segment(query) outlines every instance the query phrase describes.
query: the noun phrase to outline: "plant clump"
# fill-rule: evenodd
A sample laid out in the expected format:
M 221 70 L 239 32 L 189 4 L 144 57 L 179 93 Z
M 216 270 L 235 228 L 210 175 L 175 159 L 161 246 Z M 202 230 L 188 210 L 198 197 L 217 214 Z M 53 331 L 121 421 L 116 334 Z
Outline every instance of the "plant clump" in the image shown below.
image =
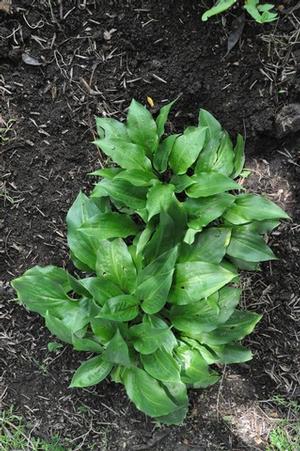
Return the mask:
M 239 287 L 239 269 L 256 270 L 260 262 L 277 258 L 262 237 L 279 225 L 279 218 L 289 218 L 285 212 L 265 197 L 246 193 L 239 182 L 244 166 L 244 141 L 240 134 L 234 147 L 229 135 L 209 112 L 200 109 L 198 125 L 186 128 L 183 133 L 165 136 L 165 125 L 173 102 L 163 107 L 155 120 L 144 106 L 133 100 L 130 106 L 126 124 L 111 118 L 96 118 L 99 137 L 95 143 L 111 160 L 112 165 L 91 173 L 101 178 L 89 196 L 80 192 L 67 215 L 67 236 L 71 259 L 78 270 L 73 275 L 61 268 L 51 266 L 31 268 L 12 282 L 20 300 L 28 309 L 41 315 L 51 333 L 77 350 L 95 354 L 81 364 L 72 378 L 71 387 L 86 387 L 97 384 L 109 376 L 115 382 L 123 384 L 130 400 L 144 413 L 165 424 L 179 424 L 184 420 L 188 407 L 187 388 L 204 388 L 218 381 L 217 365 L 244 362 L 251 359 L 251 352 L 239 342 L 252 331 L 262 315 L 238 309 L 241 291 Z

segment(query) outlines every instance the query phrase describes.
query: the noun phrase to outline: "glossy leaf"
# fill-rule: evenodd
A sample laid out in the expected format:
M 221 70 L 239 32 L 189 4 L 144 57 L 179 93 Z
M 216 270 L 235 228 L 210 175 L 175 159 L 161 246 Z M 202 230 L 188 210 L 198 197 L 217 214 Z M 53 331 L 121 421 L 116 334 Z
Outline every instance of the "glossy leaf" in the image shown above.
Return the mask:
M 96 337 L 101 343 L 105 344 L 110 341 L 113 337 L 117 329 L 118 323 L 100 318 L 92 318 L 91 321 L 91 327 L 93 332 Z
M 146 207 L 146 199 L 147 187 L 138 187 L 133 185 L 126 180 L 118 179 L 113 180 L 104 180 L 97 185 L 96 186 L 92 194 L 92 197 L 98 197 L 104 195 L 110 196 L 112 199 L 117 201 L 134 210 L 140 210 Z M 96 188 L 99 186 L 101 187 L 101 192 Z
M 202 21 L 206 21 L 211 17 L 215 15 L 219 14 L 225 11 L 235 4 L 237 0 L 218 0 L 216 4 L 211 8 L 206 11 L 202 16 Z
M 195 349 L 192 349 L 184 345 L 179 347 L 176 351 L 178 359 L 181 365 L 181 372 L 182 370 L 181 378 L 184 383 L 191 385 L 196 386 L 196 388 L 204 388 L 217 382 L 219 378 L 218 374 L 210 371 L 206 362 L 199 352 Z
M 157 177 L 151 172 L 149 171 L 144 171 L 137 169 L 133 169 L 129 170 L 124 170 L 118 173 L 114 178 L 116 180 L 120 180 L 120 179 L 128 181 L 130 183 L 135 186 L 140 187 L 146 187 L 151 186 L 152 183 L 158 181 Z
M 236 274 L 226 269 L 221 266 L 205 262 L 198 261 L 196 262 L 177 263 L 175 274 L 175 280 L 170 295 L 170 301 L 175 304 L 182 305 L 196 302 L 203 298 L 207 297 L 215 292 L 235 278 Z
M 80 351 L 84 351 L 98 353 L 102 353 L 103 349 L 103 347 L 98 342 L 93 339 L 89 338 L 83 338 L 76 336 L 78 335 L 73 334 L 72 337 L 72 343 L 75 350 Z
M 184 134 L 177 138 L 173 147 L 170 157 L 169 164 L 172 170 L 177 174 L 184 174 L 190 166 L 191 167 L 198 157 L 202 149 L 205 142 L 206 134 L 206 128 L 196 128 L 192 131 L 187 133 L 186 130 Z
M 157 417 L 169 414 L 177 408 L 176 404 L 169 398 L 166 392 L 157 381 L 143 370 L 139 368 L 132 368 L 125 371 L 123 378 L 126 391 L 129 398 L 136 406 L 141 411 L 153 417 Z
M 132 366 L 132 362 L 129 353 L 128 345 L 120 333 L 119 329 L 117 329 L 115 334 L 111 340 L 107 345 L 106 349 L 103 353 L 103 360 L 112 364 L 116 364 L 128 367 Z
M 161 173 L 165 172 L 167 170 L 169 157 L 171 153 L 175 143 L 177 139 L 180 135 L 178 134 L 174 134 L 176 135 L 171 135 L 169 136 L 160 143 L 158 148 L 154 156 L 153 161 L 154 166 L 157 171 Z
M 154 378 L 163 382 L 180 382 L 180 374 L 179 367 L 175 359 L 167 351 L 163 349 L 157 349 L 153 354 L 145 355 L 141 355 L 141 361 L 145 370 L 148 374 Z
M 192 179 L 196 182 L 189 186 L 186 190 L 187 195 L 192 198 L 206 197 L 225 192 L 226 191 L 238 189 L 237 190 L 243 189 L 238 183 L 234 182 L 231 178 L 219 173 L 215 172 L 202 172 L 201 174 L 193 176 Z
M 148 213 L 148 222 L 154 216 L 160 213 L 163 208 L 167 209 L 173 201 L 175 188 L 173 184 L 165 184 L 159 183 L 152 186 L 149 190 L 147 194 L 147 199 L 146 206 Z
M 90 278 L 80 279 L 80 283 L 91 295 L 97 303 L 102 306 L 106 300 L 120 295 L 124 292 L 115 284 L 110 280 L 98 277 L 88 277 Z
M 192 245 L 182 244 L 180 250 L 178 262 L 180 263 L 196 261 L 200 261 L 217 264 L 221 262 L 226 253 L 226 249 L 230 242 L 231 232 L 231 228 L 219 227 L 212 227 L 206 230 L 205 230 L 198 235 L 195 241 Z
M 156 122 L 158 138 L 160 139 L 164 133 L 165 129 L 165 125 L 168 119 L 169 113 L 172 107 L 176 101 L 176 98 L 175 100 L 163 106 L 160 110 L 158 117 L 156 118 Z
M 137 233 L 138 229 L 135 223 L 126 215 L 113 212 L 108 213 L 101 213 L 94 216 L 82 224 L 79 230 L 83 234 L 87 237 L 93 238 L 96 237 L 99 241 L 105 239 L 121 237 L 126 237 Z
M 102 240 L 99 245 L 97 254 L 96 271 L 98 276 L 111 281 L 118 286 L 122 290 L 126 292 L 130 292 L 134 289 L 136 282 L 136 270 L 131 256 L 125 243 L 121 238 L 114 241 Z
M 232 179 L 238 177 L 241 173 L 244 167 L 245 161 L 245 155 L 244 151 L 245 145 L 244 139 L 242 135 L 238 134 L 237 139 L 236 145 L 234 149 L 235 154 L 234 159 L 234 171 L 232 175 Z
M 166 323 L 158 324 L 151 319 L 146 317 L 142 323 L 132 326 L 129 330 L 130 335 L 133 341 L 133 345 L 136 350 L 142 354 L 151 354 L 156 351 L 160 347 L 170 343 L 170 339 L 172 339 L 172 333 L 169 329 Z
M 238 341 L 244 338 L 245 336 L 250 334 L 262 316 L 252 312 L 240 311 L 236 310 L 226 323 L 222 325 L 218 328 L 211 332 L 202 334 L 198 337 L 200 341 L 209 345 L 219 345 L 229 343 L 233 341 Z
M 175 269 L 175 265 L 177 257 L 177 248 L 174 248 L 164 253 L 147 266 L 139 273 L 137 281 L 137 289 L 135 295 L 142 300 L 142 309 L 149 314 L 153 314 L 158 312 L 162 309 L 166 302 L 172 282 L 173 274 Z
M 244 194 L 238 196 L 235 201 L 233 205 L 228 209 L 224 215 L 224 219 L 228 221 L 233 224 L 244 224 L 250 221 L 259 221 L 277 219 L 281 218 L 284 219 L 289 219 L 289 216 L 278 206 L 268 199 L 258 195 L 250 194 Z
M 139 311 L 138 308 L 139 303 L 138 299 L 130 295 L 124 295 L 124 294 L 109 299 L 106 301 L 98 317 L 101 318 L 113 321 L 121 321 L 121 322 L 133 320 L 137 316 Z
M 170 414 L 158 417 L 155 419 L 160 423 L 168 425 L 178 425 L 182 424 L 187 412 L 188 408 L 188 402 L 187 389 L 185 384 L 181 382 L 169 383 L 164 382 L 164 388 L 172 400 L 177 406 L 175 410 L 173 410 Z
M 189 221 L 188 223 L 189 227 L 200 230 L 211 222 L 217 219 L 222 216 L 225 211 L 231 206 L 236 198 L 232 195 L 227 193 L 223 193 L 205 198 L 193 199 L 187 199 L 184 205 L 186 210 L 189 217 Z
M 127 128 L 128 134 L 133 143 L 137 144 L 146 149 L 146 154 L 149 156 L 155 152 L 158 146 L 158 133 L 156 124 L 150 112 L 142 105 L 133 99 L 131 103 L 128 111 L 127 120 Z
M 68 285 L 64 285 L 65 281 L 61 284 L 61 279 L 52 278 L 51 272 L 47 273 L 40 267 L 35 267 L 33 272 L 32 269 L 26 272 L 20 277 L 13 280 L 12 284 L 13 288 L 17 291 L 18 297 L 27 308 L 44 316 L 48 310 L 50 312 L 55 312 L 65 306 L 72 308 L 73 301 L 69 297 L 66 292 L 66 286 L 70 291 Z
M 128 169 L 151 170 L 151 165 L 150 160 L 146 156 L 144 147 L 140 145 L 130 142 L 123 140 L 125 139 L 114 137 L 115 136 L 103 139 L 99 139 L 94 142 L 102 151 L 106 155 L 111 158 L 114 162 L 124 169 Z
M 112 118 L 100 117 L 96 117 L 96 127 L 98 135 L 101 139 L 106 138 L 116 138 L 124 140 L 129 142 L 129 137 L 127 131 L 126 125 L 118 120 Z
M 216 353 L 219 363 L 225 364 L 240 363 L 248 361 L 252 359 L 252 355 L 251 351 L 244 347 L 239 344 L 233 343 L 223 345 L 215 346 L 211 346 L 211 349 Z
M 233 145 L 228 133 L 224 131 L 221 137 L 220 145 L 217 151 L 216 158 L 212 166 L 212 170 L 217 172 L 226 176 L 231 176 L 234 170 L 234 162 L 235 154 L 233 149 Z
M 97 384 L 107 377 L 111 370 L 113 365 L 103 360 L 102 356 L 96 356 L 82 363 L 80 367 L 76 371 L 73 376 L 70 386 L 72 388 L 79 387 L 79 388 L 92 386 Z
M 72 344 L 72 330 L 70 330 L 70 328 L 66 326 L 62 320 L 52 315 L 48 312 L 46 312 L 45 316 L 45 320 L 46 326 L 53 335 L 54 335 L 62 341 L 67 343 Z
M 230 243 L 227 249 L 227 254 L 233 257 L 251 262 L 257 262 L 264 261 L 273 260 L 277 258 L 272 251 L 266 244 L 263 238 L 257 234 L 248 231 L 240 230 L 237 226 L 232 232 Z

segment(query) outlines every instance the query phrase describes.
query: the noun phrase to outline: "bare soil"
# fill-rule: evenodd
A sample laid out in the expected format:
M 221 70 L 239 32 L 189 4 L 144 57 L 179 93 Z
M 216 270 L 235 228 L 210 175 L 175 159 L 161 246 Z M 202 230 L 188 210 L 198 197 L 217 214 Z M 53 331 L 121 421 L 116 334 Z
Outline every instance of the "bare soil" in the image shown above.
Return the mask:
M 47 438 L 59 433 L 67 449 L 76 450 L 241 450 L 264 449 L 268 433 L 278 416 L 270 399 L 278 393 L 293 399 L 300 396 L 299 316 L 300 312 L 299 267 L 300 232 L 299 211 L 300 133 L 276 139 L 275 119 L 282 105 L 300 101 L 299 72 L 292 52 L 298 48 L 288 38 L 295 35 L 296 12 L 291 16 L 283 16 L 278 24 L 260 26 L 247 19 L 240 43 L 226 57 L 227 39 L 237 10 L 207 23 L 199 21 L 204 8 L 195 0 L 152 1 L 148 0 L 54 1 L 14 0 L 12 15 L 0 14 L 0 128 L 12 118 L 11 128 L 6 135 L 9 139 L 0 146 L 1 181 L 0 188 L 0 398 L 3 408 L 13 405 L 27 420 L 32 434 Z M 148 95 L 155 101 L 154 112 L 166 100 L 173 99 L 181 95 L 169 125 L 170 130 L 181 130 L 186 124 L 196 123 L 198 110 L 202 107 L 212 112 L 234 137 L 239 131 L 247 136 L 247 162 L 253 175 L 245 182 L 251 191 L 267 194 L 289 212 L 293 220 L 282 225 L 269 239 L 280 260 L 263 265 L 261 273 L 243 275 L 243 307 L 264 313 L 264 318 L 247 342 L 255 354 L 250 363 L 221 369 L 223 376 L 220 384 L 210 389 L 190 392 L 190 414 L 182 427 L 159 428 L 132 406 L 120 386 L 107 382 L 88 390 L 69 390 L 68 383 L 73 371 L 86 356 L 65 347 L 54 354 L 47 351 L 47 343 L 54 340 L 45 329 L 40 318 L 16 304 L 8 281 L 36 263 L 69 266 L 65 232 L 65 214 L 80 189 L 88 191 L 93 181 L 85 174 L 106 163 L 91 142 L 95 138 L 94 115 L 104 115 L 122 119 L 132 97 L 145 103 Z M 279 35 L 286 38 L 276 43 Z

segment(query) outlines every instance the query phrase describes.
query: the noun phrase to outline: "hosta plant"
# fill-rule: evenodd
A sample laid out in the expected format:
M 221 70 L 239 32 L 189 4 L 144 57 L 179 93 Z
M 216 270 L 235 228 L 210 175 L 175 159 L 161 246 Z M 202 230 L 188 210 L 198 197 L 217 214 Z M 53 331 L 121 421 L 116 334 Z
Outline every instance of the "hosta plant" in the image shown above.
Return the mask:
M 277 19 L 279 17 L 275 11 L 274 13 L 275 3 L 261 3 L 260 0 L 245 0 L 244 8 L 253 19 L 258 23 L 264 23 L 271 22 Z M 237 0 L 218 0 L 216 4 L 211 8 L 206 11 L 202 16 L 202 20 L 207 21 L 211 17 L 218 14 L 222 13 L 230 8 L 237 3 Z
M 278 225 L 278 218 L 288 218 L 283 210 L 264 197 L 240 192 L 241 186 L 233 179 L 241 173 L 244 163 L 243 140 L 240 135 L 234 148 L 228 135 L 210 114 L 201 110 L 199 126 L 187 128 L 183 134 L 164 136 L 164 126 L 172 104 L 164 106 L 155 121 L 143 106 L 133 101 L 129 109 L 127 124 L 106 118 L 96 119 L 100 139 L 95 143 L 118 165 L 95 171 L 102 179 L 95 187 L 90 197 L 80 193 L 68 212 L 67 220 L 70 255 L 81 276 L 53 266 L 33 267 L 12 282 L 20 300 L 28 309 L 41 315 L 51 333 L 77 350 L 92 353 L 79 367 L 72 378 L 71 387 L 86 387 L 97 384 L 110 375 L 113 381 L 123 384 L 130 399 L 139 410 L 165 424 L 179 424 L 184 420 L 188 406 L 187 387 L 204 388 L 218 381 L 218 367 L 223 364 L 245 362 L 251 358 L 251 352 L 241 345 L 240 341 L 253 330 L 260 318 L 258 314 L 238 309 L 240 293 L 238 269 L 256 269 L 259 262 L 274 259 L 274 255 L 263 239 L 263 235 Z

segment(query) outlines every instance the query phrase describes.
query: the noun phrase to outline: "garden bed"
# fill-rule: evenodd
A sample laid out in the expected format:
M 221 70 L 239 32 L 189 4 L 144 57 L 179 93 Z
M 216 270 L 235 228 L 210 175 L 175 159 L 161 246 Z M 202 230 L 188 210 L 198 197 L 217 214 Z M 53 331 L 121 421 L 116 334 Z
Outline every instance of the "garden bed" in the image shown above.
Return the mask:
M 0 128 L 12 120 L 0 150 L 3 168 L 1 189 L 0 244 L 1 296 L 0 355 L 2 407 L 13 406 L 27 419 L 34 435 L 46 438 L 58 434 L 69 449 L 133 450 L 150 449 L 184 450 L 189 449 L 264 449 L 268 433 L 278 415 L 270 400 L 278 393 L 293 399 L 299 396 L 299 257 L 300 239 L 299 210 L 300 136 L 296 134 L 277 139 L 275 119 L 282 106 L 299 100 L 300 95 L 296 75 L 295 60 L 290 55 L 295 19 L 287 17 L 275 25 L 260 26 L 247 21 L 240 43 L 225 57 L 232 16 L 204 23 L 199 20 L 203 10 L 195 0 L 162 2 L 133 0 L 116 1 L 58 2 L 22 0 L 14 3 L 12 15 L 0 14 L 0 121 Z M 79 190 L 89 190 L 94 181 L 85 174 L 106 163 L 91 142 L 95 136 L 94 115 L 122 118 L 133 97 L 145 104 L 148 95 L 154 100 L 154 110 L 166 101 L 180 96 L 169 123 L 170 130 L 180 130 L 186 125 L 197 121 L 198 109 L 202 107 L 213 113 L 234 137 L 239 131 L 246 135 L 247 166 L 252 170 L 252 176 L 244 182 L 251 191 L 267 195 L 288 211 L 293 218 L 271 235 L 270 242 L 280 260 L 263 265 L 261 273 L 243 275 L 243 307 L 263 313 L 264 318 L 246 342 L 255 354 L 250 363 L 224 368 L 221 384 L 206 390 L 192 391 L 189 416 L 182 427 L 158 428 L 131 405 L 121 387 L 107 382 L 93 388 L 81 390 L 67 389 L 71 375 L 84 356 L 65 347 L 54 353 L 48 353 L 47 345 L 51 338 L 40 319 L 16 304 L 8 282 L 34 264 L 55 264 L 70 267 L 66 242 L 65 215 Z M 279 34 L 286 46 L 275 43 Z

